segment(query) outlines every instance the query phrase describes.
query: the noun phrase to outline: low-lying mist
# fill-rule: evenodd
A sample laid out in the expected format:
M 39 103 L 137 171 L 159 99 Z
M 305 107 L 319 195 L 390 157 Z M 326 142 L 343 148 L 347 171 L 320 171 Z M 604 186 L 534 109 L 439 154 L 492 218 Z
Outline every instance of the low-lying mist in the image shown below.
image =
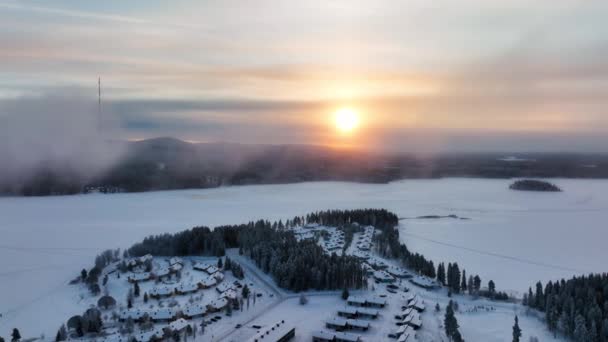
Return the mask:
M 124 152 L 123 143 L 112 142 L 107 133 L 112 129 L 107 121 L 98 122 L 97 98 L 88 96 L 80 89 L 69 89 L 34 97 L 21 97 L 0 102 L 0 191 L 6 193 L 39 194 L 70 193 L 80 192 L 81 185 L 105 172 L 120 160 Z M 66 190 L 65 186 L 56 186 L 62 182 L 73 184 L 73 189 Z

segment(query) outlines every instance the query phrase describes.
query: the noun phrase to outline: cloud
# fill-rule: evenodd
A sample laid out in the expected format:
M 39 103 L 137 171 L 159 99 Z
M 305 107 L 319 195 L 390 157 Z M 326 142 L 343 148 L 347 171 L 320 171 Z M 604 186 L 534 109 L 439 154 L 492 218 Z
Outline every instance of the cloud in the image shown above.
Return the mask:
M 114 125 L 108 121 L 98 121 L 96 99 L 88 96 L 80 89 L 64 89 L 60 92 L 34 97 L 22 97 L 10 100 L 2 100 L 0 104 L 0 189 L 8 187 L 14 190 L 45 172 L 51 172 L 61 174 L 85 181 L 93 179 L 114 165 L 122 157 L 123 145 L 110 140 Z

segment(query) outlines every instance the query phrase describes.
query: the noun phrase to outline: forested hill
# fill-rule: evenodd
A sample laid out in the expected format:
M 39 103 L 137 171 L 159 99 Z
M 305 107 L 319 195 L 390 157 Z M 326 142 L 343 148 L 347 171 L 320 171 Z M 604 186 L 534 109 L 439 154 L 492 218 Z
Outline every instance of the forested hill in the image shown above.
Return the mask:
M 130 192 L 171 189 L 206 188 L 229 185 L 287 183 L 331 180 L 376 183 L 382 183 L 405 178 L 472 177 L 498 178 L 522 177 L 546 177 L 608 178 L 608 156 L 600 155 L 531 154 L 521 155 L 517 158 L 507 157 L 503 154 L 448 154 L 431 156 L 393 155 L 307 145 L 249 145 L 226 143 L 191 143 L 171 138 L 159 138 L 133 142 L 113 142 L 114 147 L 123 151 L 109 166 L 98 172 L 81 172 L 78 162 L 64 163 L 60 161 L 47 160 L 29 170 L 24 170 L 22 179 L 8 181 L 0 177 L 0 193 L 18 195 L 41 195 L 72 194 L 90 191 L 113 192 L 119 191 Z

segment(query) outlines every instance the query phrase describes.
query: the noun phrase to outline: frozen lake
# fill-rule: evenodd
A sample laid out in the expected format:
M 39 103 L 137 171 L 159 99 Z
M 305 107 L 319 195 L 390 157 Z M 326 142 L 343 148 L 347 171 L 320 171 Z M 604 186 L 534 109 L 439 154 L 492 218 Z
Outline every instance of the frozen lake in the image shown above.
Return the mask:
M 284 219 L 318 210 L 372 207 L 389 209 L 402 217 L 455 214 L 471 220 L 443 219 L 410 219 L 402 221 L 402 239 L 411 250 L 419 252 L 436 261 L 456 261 L 470 273 L 479 273 L 485 283 L 492 278 L 500 290 L 524 291 L 538 280 L 546 281 L 583 273 L 607 271 L 606 226 L 608 219 L 608 180 L 554 180 L 565 191 L 559 194 L 508 191 L 509 180 L 461 179 L 437 180 L 408 180 L 382 185 L 331 182 L 282 185 L 231 187 L 206 190 L 191 190 L 109 195 L 89 195 L 37 198 L 0 198 L 0 336 L 6 337 L 16 323 L 36 321 L 50 326 L 40 328 L 54 332 L 65 318 L 81 311 L 76 293 L 65 284 L 82 268 L 92 266 L 94 256 L 103 249 L 126 247 L 148 235 L 182 230 L 197 225 L 233 224 L 258 219 Z M 58 317 L 55 323 L 48 316 Z

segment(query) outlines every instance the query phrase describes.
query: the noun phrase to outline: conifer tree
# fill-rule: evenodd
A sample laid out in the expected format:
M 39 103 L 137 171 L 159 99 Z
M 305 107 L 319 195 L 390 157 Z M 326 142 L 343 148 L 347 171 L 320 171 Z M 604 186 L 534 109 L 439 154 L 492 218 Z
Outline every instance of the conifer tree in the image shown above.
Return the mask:
M 515 316 L 515 322 L 513 328 L 513 342 L 520 342 L 520 339 L 522 335 L 522 332 L 519 326 L 518 322 L 518 318 L 519 317 Z

